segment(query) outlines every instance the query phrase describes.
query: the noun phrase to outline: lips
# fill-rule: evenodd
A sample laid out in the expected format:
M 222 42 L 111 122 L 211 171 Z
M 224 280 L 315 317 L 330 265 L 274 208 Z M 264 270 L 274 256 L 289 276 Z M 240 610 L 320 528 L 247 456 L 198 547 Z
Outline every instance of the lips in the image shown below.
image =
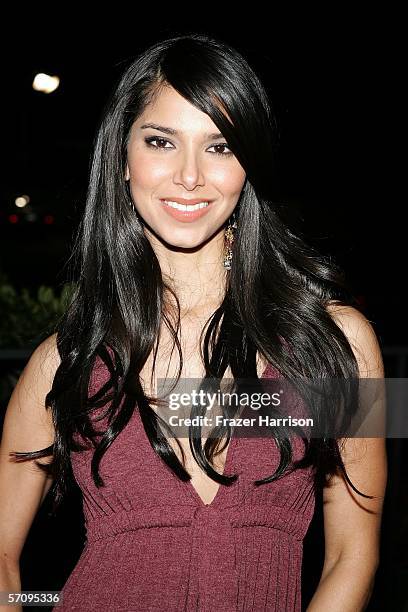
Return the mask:
M 188 199 L 172 197 L 164 197 L 166 198 L 161 198 L 160 197 L 161 201 L 166 201 L 165 200 L 174 202 L 185 205 L 194 205 L 203 202 L 212 202 L 212 200 L 210 199 L 202 198 L 192 199 Z
M 165 212 L 172 218 L 178 221 L 185 223 L 189 223 L 198 219 L 205 215 L 212 206 L 211 202 L 205 207 L 192 211 L 179 210 L 168 205 L 161 199 L 161 203 Z M 202 202 L 204 200 L 192 200 L 189 204 Z M 179 202 L 183 204 L 185 202 Z

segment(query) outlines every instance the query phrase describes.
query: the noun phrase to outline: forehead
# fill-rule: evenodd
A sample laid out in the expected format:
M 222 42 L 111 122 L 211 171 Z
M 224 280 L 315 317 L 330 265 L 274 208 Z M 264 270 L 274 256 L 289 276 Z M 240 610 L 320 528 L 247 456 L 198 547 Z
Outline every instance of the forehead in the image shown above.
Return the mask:
M 146 106 L 143 113 L 135 122 L 134 127 L 143 132 L 142 127 L 147 124 L 154 124 L 171 128 L 167 133 L 177 136 L 196 134 L 200 136 L 213 137 L 217 137 L 220 133 L 217 127 L 209 116 L 194 106 L 174 89 L 169 87 L 165 87 L 160 91 L 152 102 Z

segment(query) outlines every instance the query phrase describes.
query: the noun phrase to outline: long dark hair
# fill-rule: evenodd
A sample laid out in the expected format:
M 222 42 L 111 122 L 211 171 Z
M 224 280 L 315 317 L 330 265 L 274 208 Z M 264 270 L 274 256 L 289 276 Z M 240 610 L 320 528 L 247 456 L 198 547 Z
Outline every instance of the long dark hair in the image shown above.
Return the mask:
M 172 334 L 180 356 L 179 377 L 183 361 L 181 348 L 166 304 L 165 295 L 173 294 L 180 314 L 178 297 L 163 277 L 157 257 L 144 232 L 143 222 L 128 206 L 131 196 L 125 178 L 127 142 L 132 124 L 164 86 L 170 86 L 213 120 L 247 174 L 236 209 L 237 227 L 233 249 L 233 258 L 224 300 L 207 322 L 202 353 L 207 375 L 221 379 L 229 365 L 234 378 L 257 378 L 256 363 L 257 350 L 284 378 L 358 378 L 358 365 L 348 340 L 327 310 L 329 302 L 359 307 L 339 268 L 308 245 L 300 232 L 293 233 L 283 218 L 273 195 L 278 130 L 269 97 L 257 74 L 242 54 L 224 42 L 202 34 L 190 33 L 158 41 L 136 57 L 119 79 L 103 111 L 95 140 L 85 209 L 73 249 L 73 276 L 75 289 L 68 308 L 55 327 L 60 361 L 45 407 L 52 410 L 56 436 L 53 446 L 34 452 L 13 454 L 18 462 L 53 455 L 52 463 L 40 466 L 54 477 L 54 510 L 66 491 L 71 472 L 70 452 L 83 448 L 74 442 L 74 434 L 93 442 L 92 475 L 96 486 L 104 486 L 98 470 L 102 456 L 138 409 L 151 446 L 183 482 L 191 478 L 167 441 L 158 435 L 156 412 L 150 407 L 156 399 L 145 395 L 139 374 L 155 346 L 162 320 Z M 336 438 L 318 438 L 306 441 L 304 458 L 294 467 L 314 465 L 315 483 L 326 484 L 330 476 L 341 471 L 354 490 L 361 494 L 348 479 Z M 192 450 L 199 465 L 218 483 L 228 485 L 238 477 L 219 474 L 210 464 L 216 447 L 207 440 L 204 450 L 195 437 Z M 89 382 L 97 359 L 101 359 L 111 375 L 98 393 L 89 398 Z M 277 438 L 282 461 L 274 474 L 256 484 L 268 483 L 282 476 L 292 459 L 290 440 Z M 96 444 L 90 415 L 91 411 L 108 405 L 109 425 Z

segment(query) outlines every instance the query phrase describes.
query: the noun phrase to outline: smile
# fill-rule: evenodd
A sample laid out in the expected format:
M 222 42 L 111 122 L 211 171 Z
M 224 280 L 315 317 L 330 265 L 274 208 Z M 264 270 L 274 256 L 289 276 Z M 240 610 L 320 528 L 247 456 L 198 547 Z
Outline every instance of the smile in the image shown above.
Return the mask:
M 207 202 L 205 201 L 190 205 L 186 205 L 168 200 L 160 200 L 164 210 L 168 215 L 177 221 L 185 223 L 189 223 L 199 219 L 203 216 L 206 215 L 213 205 L 213 201 Z
M 209 202 L 204 202 L 204 201 L 197 204 L 191 205 L 187 205 L 179 204 L 179 203 L 167 200 L 162 200 L 163 203 L 168 206 L 177 210 L 184 211 L 194 211 L 207 207 L 209 204 Z

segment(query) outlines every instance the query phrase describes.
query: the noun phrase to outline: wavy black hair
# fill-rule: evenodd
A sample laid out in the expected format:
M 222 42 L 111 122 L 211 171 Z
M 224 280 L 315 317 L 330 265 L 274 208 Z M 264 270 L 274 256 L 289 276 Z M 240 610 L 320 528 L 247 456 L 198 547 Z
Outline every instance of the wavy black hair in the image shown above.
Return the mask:
M 74 441 L 75 432 L 93 443 L 92 476 L 97 487 L 104 485 L 98 470 L 101 458 L 138 409 L 152 448 L 183 482 L 191 478 L 166 439 L 158 434 L 158 416 L 151 406 L 157 400 L 146 395 L 139 375 L 151 352 L 156 350 L 162 320 L 172 334 L 180 356 L 179 377 L 184 359 L 177 336 L 180 313 L 178 297 L 162 273 L 157 257 L 144 231 L 143 221 L 129 207 L 130 191 L 124 178 L 127 158 L 127 145 L 131 126 L 164 87 L 169 86 L 213 120 L 247 174 L 236 208 L 237 227 L 224 300 L 208 320 L 201 354 L 207 376 L 221 379 L 229 365 L 234 378 L 257 378 L 256 357 L 258 351 L 284 378 L 359 378 L 358 365 L 349 342 L 328 311 L 329 302 L 359 307 L 340 267 L 308 245 L 302 233 L 291 231 L 273 194 L 278 136 L 277 123 L 266 88 L 246 57 L 228 44 L 205 34 L 189 33 L 157 41 L 133 59 L 117 81 L 102 113 L 94 142 L 86 204 L 72 251 L 74 293 L 66 311 L 54 328 L 61 361 L 46 399 L 46 409 L 52 410 L 55 433 L 55 444 L 39 451 L 12 454 L 18 462 L 53 455 L 52 462 L 38 465 L 54 477 L 54 509 L 58 506 L 67 490 L 71 470 L 70 453 L 81 448 Z M 348 478 L 336 437 L 305 440 L 305 455 L 294 467 L 314 465 L 315 483 L 327 484 L 330 476 L 342 472 L 353 489 L 361 495 Z M 190 437 L 193 456 L 204 471 L 219 484 L 229 485 L 237 476 L 220 474 L 211 466 L 216 447 L 209 438 L 203 449 L 199 437 Z M 282 476 L 292 459 L 291 440 L 277 437 L 281 460 L 275 474 L 255 484 L 271 482 Z M 97 357 L 108 367 L 110 378 L 94 396 L 89 397 L 89 382 Z M 93 409 L 108 405 L 109 425 L 96 444 L 90 416 Z M 168 311 L 166 297 L 173 294 L 178 311 L 176 328 Z

